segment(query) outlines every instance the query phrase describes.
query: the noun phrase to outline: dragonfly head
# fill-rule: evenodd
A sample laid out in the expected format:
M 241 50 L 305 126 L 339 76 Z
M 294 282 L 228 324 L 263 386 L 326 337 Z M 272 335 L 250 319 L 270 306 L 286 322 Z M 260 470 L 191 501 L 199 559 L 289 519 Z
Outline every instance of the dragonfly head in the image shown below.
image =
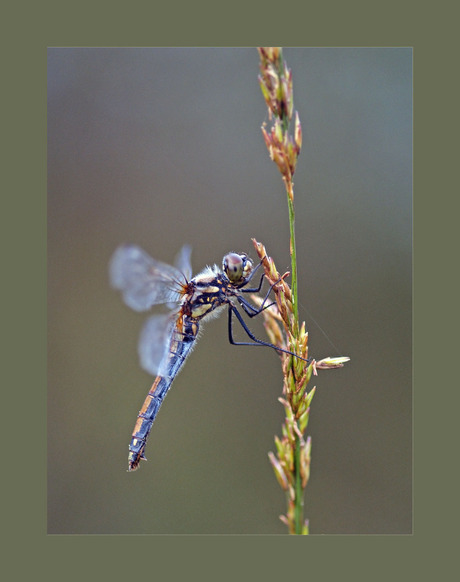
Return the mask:
M 223 271 L 230 282 L 234 285 L 239 287 L 246 283 L 253 269 L 253 264 L 250 258 L 244 253 L 229 253 L 223 257 Z

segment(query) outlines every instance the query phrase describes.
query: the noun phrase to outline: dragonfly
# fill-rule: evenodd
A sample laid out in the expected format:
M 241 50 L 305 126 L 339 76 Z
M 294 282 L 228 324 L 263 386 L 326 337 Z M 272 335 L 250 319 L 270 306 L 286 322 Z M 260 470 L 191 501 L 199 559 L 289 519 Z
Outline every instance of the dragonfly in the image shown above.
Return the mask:
M 228 313 L 228 333 L 230 344 L 238 345 L 266 346 L 302 359 L 294 353 L 259 339 L 250 331 L 239 309 L 252 319 L 273 304 L 268 298 L 275 283 L 271 285 L 260 306 L 254 307 L 243 294 L 260 292 L 264 278 L 264 273 L 255 287 L 248 287 L 261 265 L 262 260 L 256 267 L 246 253 L 230 252 L 223 257 L 222 268 L 208 266 L 192 279 L 191 259 L 191 246 L 185 245 L 180 251 L 173 266 L 156 260 L 137 245 L 123 245 L 116 250 L 111 260 L 109 269 L 111 285 L 122 293 L 123 301 L 135 311 L 148 311 L 153 305 L 164 304 L 168 307 L 167 313 L 156 314 L 147 319 L 141 332 L 138 347 L 141 367 L 155 378 L 137 418 L 129 447 L 128 472 L 138 469 L 141 460 L 146 460 L 145 447 L 155 419 L 167 393 L 196 343 L 202 321 L 218 314 L 227 307 Z M 233 334 L 234 317 L 252 341 L 235 341 Z

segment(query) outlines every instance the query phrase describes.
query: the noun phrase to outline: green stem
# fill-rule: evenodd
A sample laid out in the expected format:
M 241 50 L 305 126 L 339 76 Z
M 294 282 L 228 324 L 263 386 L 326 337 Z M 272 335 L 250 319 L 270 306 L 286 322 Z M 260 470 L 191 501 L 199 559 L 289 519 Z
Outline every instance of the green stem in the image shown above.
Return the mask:
M 294 333 L 297 334 L 298 330 L 298 312 L 297 289 L 297 269 L 296 254 L 295 231 L 295 218 L 294 203 L 288 192 L 287 198 L 289 213 L 290 239 L 291 269 L 291 287 L 294 322 Z
M 295 485 L 295 511 L 294 515 L 295 523 L 295 535 L 302 535 L 303 525 L 303 492 L 301 480 L 300 467 L 300 457 L 301 445 L 299 437 L 297 435 L 296 440 L 294 457 Z
M 287 192 L 287 198 L 289 213 L 290 237 L 291 271 L 291 286 L 294 321 L 294 334 L 298 334 L 298 316 L 297 293 L 297 268 L 296 257 L 295 234 L 295 217 L 293 195 L 292 196 Z M 281 118 L 284 133 L 287 140 L 290 120 L 286 110 Z M 278 76 L 281 81 L 284 77 L 284 66 L 282 49 L 280 53 L 278 64 Z M 291 180 L 291 183 L 286 182 L 286 186 L 287 190 L 291 187 L 291 193 L 293 185 Z
M 287 199 L 289 215 L 290 239 L 291 273 L 292 326 L 292 334 L 294 338 L 298 338 L 299 328 L 297 285 L 297 268 L 295 234 L 295 220 L 294 201 L 292 177 L 285 174 L 284 178 L 287 194 Z M 294 504 L 294 526 L 296 535 L 301 535 L 303 531 L 303 511 L 304 507 L 301 471 L 301 438 L 296 434 L 294 456 L 294 491 L 295 495 Z M 288 143 L 288 131 L 290 120 L 288 116 L 287 105 L 281 114 L 280 119 L 286 144 Z M 284 68 L 282 51 L 280 51 L 278 63 L 278 77 L 281 83 L 284 78 Z
M 297 282 L 297 269 L 296 256 L 295 233 L 295 222 L 294 203 L 288 193 L 287 197 L 289 213 L 290 237 L 291 269 L 292 269 L 291 278 L 291 287 L 293 311 L 294 318 L 293 327 L 294 334 L 297 335 L 299 327 L 298 322 Z M 295 489 L 295 531 L 296 535 L 301 535 L 303 528 L 303 491 L 300 470 L 301 443 L 300 438 L 296 435 L 294 457 Z

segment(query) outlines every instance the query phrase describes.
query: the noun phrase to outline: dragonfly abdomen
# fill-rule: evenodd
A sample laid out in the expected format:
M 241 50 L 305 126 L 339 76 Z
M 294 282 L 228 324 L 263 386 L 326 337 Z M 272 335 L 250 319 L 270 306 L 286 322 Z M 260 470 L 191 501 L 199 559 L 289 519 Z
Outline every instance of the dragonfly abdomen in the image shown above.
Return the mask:
M 139 413 L 132 435 L 131 442 L 129 446 L 129 471 L 136 470 L 141 459 L 145 459 L 144 452 L 146 443 L 154 421 L 173 379 L 158 376 L 152 386 Z
M 169 354 L 162 375 L 157 376 L 149 392 L 139 413 L 133 432 L 128 454 L 129 466 L 129 472 L 137 469 L 141 460 L 146 458 L 144 454 L 146 443 L 156 416 L 167 393 L 173 382 L 183 365 L 194 344 L 199 326 L 197 322 L 191 322 L 187 317 L 182 322 L 182 331 L 176 329 L 171 342 Z

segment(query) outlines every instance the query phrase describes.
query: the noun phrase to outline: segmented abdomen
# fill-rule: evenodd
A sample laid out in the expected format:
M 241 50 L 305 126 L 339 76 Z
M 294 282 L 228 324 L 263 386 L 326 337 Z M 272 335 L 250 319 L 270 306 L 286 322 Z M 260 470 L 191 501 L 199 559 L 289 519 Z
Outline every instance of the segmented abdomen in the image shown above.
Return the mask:
M 157 376 L 150 390 L 138 415 L 129 447 L 129 472 L 137 469 L 141 460 L 146 458 L 144 454 L 146 443 L 154 421 L 164 399 L 171 385 L 193 347 L 198 331 L 198 323 L 185 320 L 182 331 L 179 322 L 173 333 L 166 362 L 162 369 L 163 376 Z

